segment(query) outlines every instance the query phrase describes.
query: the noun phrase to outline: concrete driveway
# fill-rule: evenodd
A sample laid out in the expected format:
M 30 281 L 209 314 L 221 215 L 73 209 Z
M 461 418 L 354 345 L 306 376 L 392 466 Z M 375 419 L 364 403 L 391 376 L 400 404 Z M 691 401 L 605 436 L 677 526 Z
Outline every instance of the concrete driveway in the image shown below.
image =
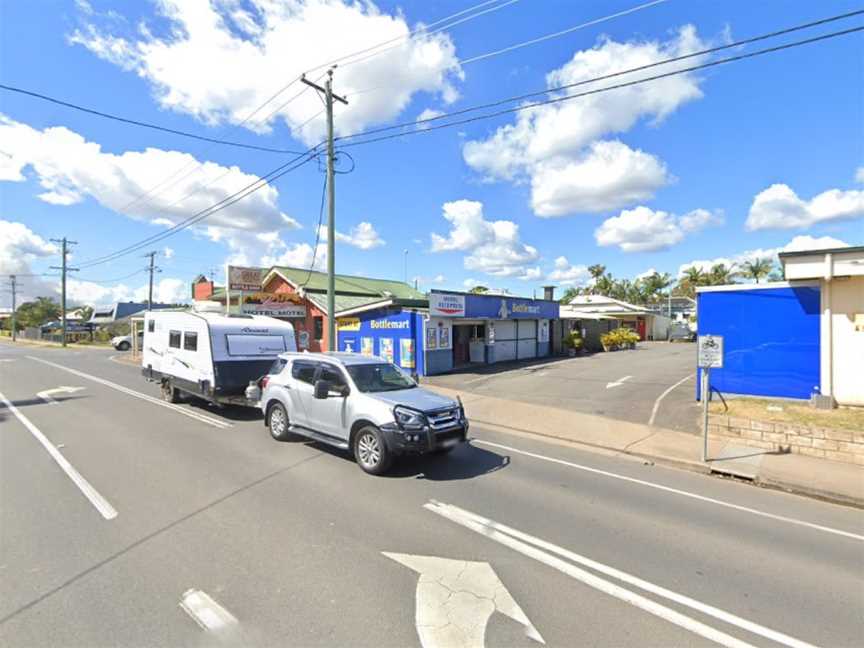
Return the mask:
M 474 393 L 561 408 L 639 423 L 651 423 L 674 430 L 698 433 L 699 406 L 695 399 L 695 345 L 687 343 L 643 342 L 634 350 L 600 353 L 572 358 L 555 358 L 532 362 L 480 368 L 476 370 L 425 378 L 426 383 Z

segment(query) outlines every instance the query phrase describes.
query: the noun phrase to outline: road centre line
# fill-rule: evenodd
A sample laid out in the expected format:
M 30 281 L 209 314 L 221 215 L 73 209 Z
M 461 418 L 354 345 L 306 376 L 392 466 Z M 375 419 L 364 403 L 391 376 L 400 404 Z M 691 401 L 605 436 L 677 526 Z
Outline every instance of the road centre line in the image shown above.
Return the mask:
M 194 411 L 162 400 L 125 387 L 116 383 L 46 360 L 32 356 L 27 356 L 27 358 L 68 372 L 78 376 L 98 383 L 129 395 L 157 405 L 162 406 L 209 425 L 222 429 L 233 428 L 233 424 Z
M 613 478 L 666 492 L 763 517 L 828 533 L 864 542 L 864 536 L 850 532 L 797 519 L 779 515 L 740 505 L 647 481 L 543 455 L 480 439 L 474 438 L 472 442 L 494 447 L 525 456 L 566 466 L 591 473 Z
M 48 453 L 91 503 L 106 520 L 117 518 L 117 512 L 113 507 L 72 465 L 35 425 L 12 404 L 3 393 L 0 393 L 0 400 L 32 434 L 38 440 Z
M 457 523 L 493 539 L 500 541 L 496 534 L 502 534 L 547 552 L 554 554 L 618 580 L 696 611 L 770 640 L 794 648 L 814 648 L 813 645 L 704 603 L 654 584 L 610 566 L 606 565 L 533 536 L 455 506 L 433 501 L 423 507 Z M 548 566 L 559 567 L 543 560 Z
M 658 412 L 661 401 L 670 393 L 675 389 L 688 380 L 695 377 L 696 373 L 689 375 L 665 390 L 655 401 L 649 421 L 648 426 L 653 425 Z
M 456 507 L 431 502 L 424 505 L 426 509 L 486 537 L 551 567 L 593 588 L 645 611 L 682 628 L 728 648 L 754 648 L 752 645 L 638 594 L 595 575 L 527 543 L 523 542 L 496 529 L 477 522 L 462 514 Z

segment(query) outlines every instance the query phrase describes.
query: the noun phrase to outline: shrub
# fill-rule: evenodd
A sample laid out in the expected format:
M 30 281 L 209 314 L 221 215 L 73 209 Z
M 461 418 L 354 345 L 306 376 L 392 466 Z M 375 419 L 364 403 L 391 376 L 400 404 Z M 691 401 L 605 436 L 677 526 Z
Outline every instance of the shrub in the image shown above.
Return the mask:
M 579 331 L 572 331 L 565 337 L 564 342 L 565 347 L 576 350 L 582 349 L 584 342 Z
M 618 342 L 618 337 L 615 331 L 611 331 L 600 336 L 600 340 L 602 345 L 606 348 L 611 350 L 617 348 Z

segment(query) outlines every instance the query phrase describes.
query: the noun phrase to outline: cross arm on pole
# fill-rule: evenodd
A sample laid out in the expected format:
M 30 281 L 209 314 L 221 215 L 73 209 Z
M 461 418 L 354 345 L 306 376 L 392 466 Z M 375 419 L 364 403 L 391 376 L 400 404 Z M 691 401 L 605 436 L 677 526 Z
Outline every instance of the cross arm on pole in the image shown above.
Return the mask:
M 312 81 L 306 79 L 304 74 L 301 78 L 301 82 L 309 86 L 322 93 L 327 93 L 327 90 L 323 87 Z M 331 92 L 331 95 L 333 99 L 342 103 L 348 106 L 348 100 L 336 94 Z

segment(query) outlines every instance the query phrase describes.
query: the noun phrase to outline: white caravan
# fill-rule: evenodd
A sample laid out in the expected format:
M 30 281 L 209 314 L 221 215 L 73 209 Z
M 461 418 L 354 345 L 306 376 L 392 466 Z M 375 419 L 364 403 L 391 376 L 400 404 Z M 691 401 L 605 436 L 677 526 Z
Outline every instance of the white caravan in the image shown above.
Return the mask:
M 163 399 L 176 403 L 181 392 L 216 403 L 255 406 L 244 396 L 247 386 L 267 374 L 270 367 L 280 353 L 297 350 L 292 324 L 271 317 L 244 315 L 225 315 L 221 313 L 159 310 L 145 313 L 142 364 L 142 373 L 147 379 L 161 384 Z

